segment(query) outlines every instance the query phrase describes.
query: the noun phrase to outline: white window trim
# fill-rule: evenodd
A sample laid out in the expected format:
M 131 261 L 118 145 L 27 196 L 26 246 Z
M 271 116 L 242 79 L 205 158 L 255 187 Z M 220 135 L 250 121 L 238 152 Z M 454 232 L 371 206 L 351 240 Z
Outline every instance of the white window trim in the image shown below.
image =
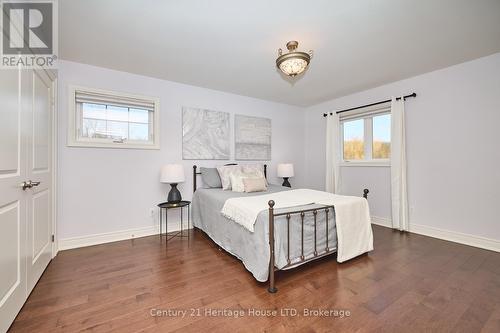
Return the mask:
M 372 156 L 373 142 L 373 117 L 381 115 L 390 114 L 390 103 L 388 109 L 387 106 L 378 107 L 378 112 L 374 112 L 374 108 L 368 108 L 363 111 L 358 110 L 350 117 L 348 116 L 344 119 L 340 119 L 340 134 L 341 158 L 340 167 L 390 167 L 390 159 L 376 159 L 354 160 L 344 160 L 344 127 L 342 123 L 359 119 L 364 119 L 364 153 L 365 156 Z
M 342 167 L 390 167 L 390 160 L 388 159 L 379 159 L 381 160 L 376 160 L 356 161 L 342 161 L 340 165 Z
M 160 102 L 159 98 L 152 97 L 121 92 L 111 91 L 104 90 L 73 85 L 69 85 L 68 99 L 69 103 L 68 126 L 68 140 L 67 145 L 70 147 L 82 147 L 105 148 L 128 149 L 160 149 Z M 75 100 L 75 95 L 76 91 L 83 91 L 104 94 L 121 97 L 142 99 L 154 102 L 153 118 L 153 141 L 151 144 L 137 143 L 132 141 L 118 142 L 113 142 L 105 141 L 99 142 L 99 139 L 78 139 L 76 121 L 79 120 L 77 117 L 78 112 Z

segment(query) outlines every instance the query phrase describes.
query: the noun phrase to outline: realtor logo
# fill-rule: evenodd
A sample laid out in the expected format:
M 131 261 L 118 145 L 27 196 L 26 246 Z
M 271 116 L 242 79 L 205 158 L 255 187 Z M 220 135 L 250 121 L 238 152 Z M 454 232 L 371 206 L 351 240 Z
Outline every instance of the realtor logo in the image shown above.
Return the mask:
M 56 2 L 49 0 L 42 1 L 28 0 L 23 1 L 9 0 L 1 0 L 2 10 L 2 59 L 1 64 L 3 68 L 7 67 L 16 68 L 20 66 L 25 67 L 43 67 L 41 68 L 53 67 L 56 59 L 55 46 L 57 42 L 55 34 L 57 30 L 55 23 L 56 15 Z

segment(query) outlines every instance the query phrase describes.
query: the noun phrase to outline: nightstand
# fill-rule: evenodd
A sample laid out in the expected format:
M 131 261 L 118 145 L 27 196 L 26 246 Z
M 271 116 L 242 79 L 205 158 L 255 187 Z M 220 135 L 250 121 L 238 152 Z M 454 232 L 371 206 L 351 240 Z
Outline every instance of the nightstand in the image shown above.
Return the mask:
M 159 216 L 160 234 L 159 232 L 160 237 L 165 236 L 167 241 L 175 237 L 189 237 L 190 217 L 190 207 L 191 201 L 181 201 L 180 202 L 174 203 L 166 202 L 158 204 L 159 210 Z M 180 214 L 181 218 L 180 223 L 180 231 L 175 232 L 168 235 L 168 209 L 180 209 Z M 183 215 L 184 208 L 187 208 L 187 231 L 188 232 L 184 233 L 184 219 Z M 165 211 L 165 233 L 162 233 L 163 217 L 163 211 Z

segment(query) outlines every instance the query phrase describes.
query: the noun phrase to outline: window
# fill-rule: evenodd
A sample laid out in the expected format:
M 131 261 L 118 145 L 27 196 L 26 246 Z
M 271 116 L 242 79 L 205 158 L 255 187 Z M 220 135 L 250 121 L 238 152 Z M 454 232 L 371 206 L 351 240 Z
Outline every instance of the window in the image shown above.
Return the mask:
M 344 126 L 344 139 L 343 160 L 364 160 L 364 122 L 362 118 L 357 120 L 349 121 L 344 122 L 343 126 Z
M 391 137 L 391 114 L 386 114 L 384 115 L 376 116 L 372 118 L 373 131 L 372 154 L 373 159 L 390 159 Z
M 388 165 L 390 157 L 391 141 L 391 120 L 390 109 L 388 105 L 383 105 L 376 108 L 364 109 L 356 110 L 355 113 L 350 113 L 342 115 L 340 120 L 341 126 L 342 154 L 344 165 Z
M 71 87 L 70 92 L 71 103 L 70 107 L 69 146 L 80 146 L 124 148 L 159 149 L 159 101 L 148 97 L 136 96 L 120 93 L 84 88 Z

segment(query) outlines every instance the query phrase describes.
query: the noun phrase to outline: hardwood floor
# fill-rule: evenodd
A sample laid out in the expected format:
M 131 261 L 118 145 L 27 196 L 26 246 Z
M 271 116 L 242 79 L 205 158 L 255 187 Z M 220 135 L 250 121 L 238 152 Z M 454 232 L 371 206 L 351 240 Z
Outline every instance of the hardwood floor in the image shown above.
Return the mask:
M 500 332 L 500 253 L 492 252 L 412 234 L 402 234 L 383 227 L 374 226 L 376 251 L 339 265 L 332 256 L 290 271 L 277 273 L 278 294 L 268 294 L 266 285 L 256 282 L 237 259 L 220 250 L 199 231 L 195 231 L 190 240 L 173 239 L 166 245 L 155 236 L 60 252 L 49 266 L 11 327 L 10 332 L 169 332 L 173 331 L 192 332 L 292 332 L 447 332 Z M 344 310 L 344 317 L 304 316 L 304 309 Z M 244 316 L 207 316 L 204 309 L 219 310 L 229 309 L 243 311 Z M 186 316 L 151 316 L 153 309 L 166 310 L 187 310 Z M 251 310 L 278 309 L 278 315 L 269 317 L 249 316 Z M 298 316 L 280 316 L 280 309 L 297 309 Z M 200 309 L 201 316 L 191 316 L 191 309 Z

